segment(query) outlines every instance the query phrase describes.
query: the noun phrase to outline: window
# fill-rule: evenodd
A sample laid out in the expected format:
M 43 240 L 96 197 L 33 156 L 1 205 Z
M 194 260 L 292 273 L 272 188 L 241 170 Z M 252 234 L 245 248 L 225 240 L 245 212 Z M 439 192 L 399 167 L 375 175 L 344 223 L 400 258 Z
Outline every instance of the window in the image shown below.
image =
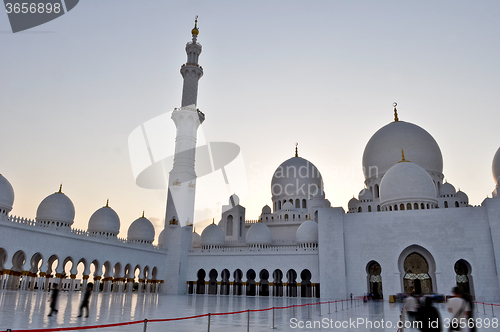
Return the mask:
M 362 207 L 358 207 L 358 212 L 362 212 Z
M 444 203 L 444 207 L 447 208 L 448 208 L 448 203 L 446 200 Z
M 368 208 L 368 212 L 371 212 L 372 210 L 371 205 L 369 205 Z
M 226 226 L 226 236 L 232 236 L 233 234 L 233 217 L 234 216 L 230 215 L 227 217 Z
M 459 202 L 457 201 L 455 201 L 455 207 L 459 207 Z
M 306 199 L 303 199 L 302 202 L 302 208 L 304 208 L 305 210 L 306 206 Z

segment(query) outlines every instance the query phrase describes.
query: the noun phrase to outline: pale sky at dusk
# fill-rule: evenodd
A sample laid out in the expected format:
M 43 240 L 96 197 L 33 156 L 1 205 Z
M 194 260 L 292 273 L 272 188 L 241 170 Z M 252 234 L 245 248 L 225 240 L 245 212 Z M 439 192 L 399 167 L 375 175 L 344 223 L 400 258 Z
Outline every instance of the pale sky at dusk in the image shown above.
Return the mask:
M 478 205 L 495 188 L 490 165 L 499 146 L 500 36 L 500 1 L 424 1 L 412 2 L 390 1 L 144 1 L 82 0 L 72 11 L 55 20 L 24 32 L 12 34 L 6 13 L 0 13 L 0 107 L 2 118 L 0 134 L 0 171 L 13 185 L 16 197 L 12 214 L 34 219 L 38 204 L 63 183 L 63 190 L 74 203 L 76 211 L 74 228 L 86 229 L 91 213 L 106 204 L 106 198 L 122 220 L 119 237 L 126 237 L 127 227 L 144 211 L 160 233 L 165 212 L 165 191 L 142 189 L 135 185 L 128 150 L 128 135 L 141 124 L 180 105 L 182 84 L 179 68 L 186 60 L 185 45 L 190 39 L 195 15 L 199 15 L 199 42 L 204 46 L 199 62 L 205 70 L 199 85 L 198 106 L 206 115 L 203 131 L 208 141 L 234 142 L 241 147 L 248 177 L 248 195 L 240 203 L 247 208 L 246 219 L 256 219 L 265 203 L 271 205 L 271 178 L 274 170 L 294 153 L 295 142 L 299 142 L 299 154 L 317 166 L 324 178 L 326 196 L 334 206 L 346 207 L 349 199 L 363 188 L 361 161 L 365 145 L 377 130 L 393 120 L 392 102 L 397 101 L 400 120 L 414 123 L 426 129 L 437 141 L 443 155 L 445 177 L 448 181 L 468 194 L 471 205 Z

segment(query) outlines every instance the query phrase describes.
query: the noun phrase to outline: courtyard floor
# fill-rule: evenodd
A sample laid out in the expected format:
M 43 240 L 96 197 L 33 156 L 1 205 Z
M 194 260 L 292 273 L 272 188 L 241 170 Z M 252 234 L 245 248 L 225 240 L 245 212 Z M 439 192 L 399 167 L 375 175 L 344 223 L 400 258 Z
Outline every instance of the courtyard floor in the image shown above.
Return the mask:
M 89 318 L 77 318 L 81 293 L 60 293 L 58 306 L 60 312 L 48 318 L 50 293 L 44 292 L 22 292 L 0 291 L 0 331 L 32 329 L 44 329 L 100 325 L 136 321 L 204 315 L 208 313 L 219 313 L 241 311 L 245 312 L 231 315 L 211 315 L 210 320 L 210 331 L 227 332 L 247 331 L 249 321 L 251 331 L 267 331 L 273 326 L 273 310 L 246 312 L 249 309 L 253 310 L 304 304 L 319 301 L 315 299 L 202 295 L 175 296 L 151 294 L 93 294 L 91 298 Z M 391 304 L 386 301 L 365 303 L 355 301 L 353 305 L 344 301 L 343 308 L 341 302 L 326 304 L 306 306 L 275 310 L 274 326 L 280 331 L 314 331 L 318 330 L 355 331 L 387 331 L 396 332 L 402 304 Z M 208 331 L 208 316 L 190 319 L 165 322 L 148 322 L 146 331 Z M 144 330 L 144 323 L 115 327 L 104 327 L 89 330 L 106 332 L 117 331 L 123 332 Z M 491 323 L 494 318 L 489 305 L 484 310 L 481 304 L 475 316 L 484 320 L 488 318 Z M 443 320 L 450 317 L 444 304 L 437 304 Z M 478 332 L 491 331 L 499 331 L 500 327 L 492 325 L 488 328 L 479 328 Z M 415 329 L 405 329 L 405 331 L 418 331 Z

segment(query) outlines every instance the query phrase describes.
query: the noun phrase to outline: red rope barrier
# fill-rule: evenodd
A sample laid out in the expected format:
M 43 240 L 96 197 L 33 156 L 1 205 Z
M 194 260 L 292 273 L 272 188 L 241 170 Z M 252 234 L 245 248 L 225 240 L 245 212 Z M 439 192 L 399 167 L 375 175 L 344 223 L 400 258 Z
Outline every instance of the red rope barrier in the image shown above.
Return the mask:
M 113 327 L 137 324 L 144 323 L 146 320 L 139 320 L 141 321 L 136 321 L 120 323 L 87 326 L 54 328 L 38 329 L 11 330 L 11 332 L 41 332 L 64 331 L 80 330 Z M 210 316 L 208 315 L 214 316 L 229 315 L 245 313 L 249 312 L 259 312 L 273 310 L 273 306 L 269 308 L 261 309 L 253 309 L 238 311 L 231 312 L 203 314 L 199 315 L 183 317 L 174 318 L 158 319 L 153 319 L 147 321 L 149 322 L 163 322 L 183 320 L 205 317 Z M 294 307 L 301 307 L 322 304 L 333 303 L 338 302 L 349 301 L 349 299 L 344 300 L 339 300 L 323 302 L 319 302 L 293 305 L 281 307 L 274 307 L 274 309 L 286 309 Z M 500 305 L 492 304 L 490 305 L 500 306 Z M 477 303 L 483 303 L 481 302 L 474 302 Z M 1 332 L 7 332 L 5 331 L 0 331 Z

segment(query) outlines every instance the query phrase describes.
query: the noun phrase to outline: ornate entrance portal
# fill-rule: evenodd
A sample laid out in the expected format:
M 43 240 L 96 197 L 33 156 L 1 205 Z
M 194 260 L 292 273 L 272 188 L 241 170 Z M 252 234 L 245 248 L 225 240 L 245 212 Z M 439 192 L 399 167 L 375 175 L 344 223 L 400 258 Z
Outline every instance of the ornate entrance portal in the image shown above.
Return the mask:
M 373 295 L 373 299 L 383 299 L 382 281 L 381 272 L 381 267 L 379 263 L 375 261 L 369 262 L 367 267 L 369 287 L 368 292 Z
M 414 252 L 407 256 L 404 262 L 404 271 L 405 273 L 403 281 L 404 281 L 404 292 L 408 294 L 414 293 L 417 294 L 427 294 L 432 293 L 432 280 L 429 274 L 429 265 L 427 261 L 423 256 L 418 253 Z

